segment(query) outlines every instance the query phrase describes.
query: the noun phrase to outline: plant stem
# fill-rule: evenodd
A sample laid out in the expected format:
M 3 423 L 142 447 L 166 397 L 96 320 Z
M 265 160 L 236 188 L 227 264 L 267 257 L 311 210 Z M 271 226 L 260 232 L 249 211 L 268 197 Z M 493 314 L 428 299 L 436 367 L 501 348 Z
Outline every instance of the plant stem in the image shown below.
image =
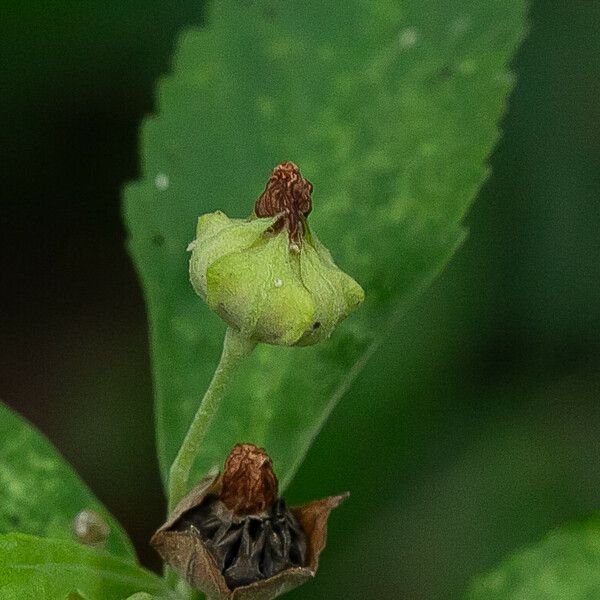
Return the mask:
M 207 432 L 225 392 L 226 386 L 233 372 L 239 363 L 252 352 L 257 343 L 243 336 L 230 326 L 226 331 L 221 358 L 208 388 L 202 400 L 181 447 L 170 469 L 169 486 L 169 511 L 173 510 L 179 501 L 184 497 L 188 490 L 188 481 L 193 464 L 199 453 Z

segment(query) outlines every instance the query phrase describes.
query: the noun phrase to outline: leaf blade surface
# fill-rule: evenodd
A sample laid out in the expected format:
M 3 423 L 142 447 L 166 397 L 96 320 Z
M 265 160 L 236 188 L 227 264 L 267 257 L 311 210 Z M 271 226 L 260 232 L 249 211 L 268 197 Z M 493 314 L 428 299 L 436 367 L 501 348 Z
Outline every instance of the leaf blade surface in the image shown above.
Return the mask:
M 186 246 L 193 238 L 198 215 L 219 209 L 234 217 L 248 216 L 274 164 L 292 159 L 315 185 L 311 228 L 327 246 L 338 264 L 361 283 L 366 292 L 366 303 L 319 346 L 297 349 L 259 346 L 235 379 L 213 424 L 194 474 L 196 478 L 221 462 L 234 442 L 251 442 L 267 447 L 285 488 L 326 419 L 389 328 L 447 262 L 464 237 L 461 220 L 486 174 L 486 159 L 498 136 L 497 123 L 512 83 L 507 64 L 523 33 L 524 3 L 520 0 L 505 2 L 349 2 L 334 6 L 313 0 L 296 7 L 268 3 L 216 2 L 207 28 L 187 31 L 180 39 L 172 73 L 158 85 L 158 113 L 144 122 L 141 135 L 142 179 L 126 188 L 124 210 L 130 233 L 130 248 L 144 287 L 149 313 L 154 375 L 159 456 L 164 479 L 216 365 L 225 327 L 194 295 L 188 282 Z
M 7 600 L 54 600 L 62 598 L 84 598 L 88 600 L 120 600 L 140 591 L 168 596 L 168 591 L 160 578 L 127 560 L 68 541 L 43 538 L 22 534 L 0 535 L 0 597 Z
M 547 536 L 543 541 L 517 552 L 503 561 L 496 569 L 475 579 L 466 595 L 466 600 L 580 600 L 589 600 L 600 597 L 600 519 L 596 518 L 585 523 L 556 530 Z
M 73 519 L 82 510 L 91 510 L 99 514 L 111 529 L 105 549 L 116 555 L 135 561 L 136 557 L 133 547 L 122 527 L 108 512 L 48 440 L 30 424 L 0 402 L 0 533 L 19 532 L 39 536 L 67 540 L 73 540 Z

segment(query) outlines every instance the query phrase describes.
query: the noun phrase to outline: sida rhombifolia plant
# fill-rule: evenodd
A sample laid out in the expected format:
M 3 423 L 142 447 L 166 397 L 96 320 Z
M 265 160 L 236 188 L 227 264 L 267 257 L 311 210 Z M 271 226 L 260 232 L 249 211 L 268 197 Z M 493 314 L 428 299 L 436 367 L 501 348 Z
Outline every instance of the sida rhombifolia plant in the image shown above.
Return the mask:
M 327 339 L 342 320 L 364 300 L 363 290 L 355 281 L 336 266 L 327 250 L 309 228 L 308 217 L 312 209 L 312 184 L 303 177 L 294 162 L 286 161 L 275 167 L 250 219 L 230 219 L 220 211 L 199 217 L 196 238 L 191 244 L 190 279 L 195 290 L 227 323 L 221 359 L 170 470 L 169 483 L 169 507 L 176 512 L 152 541 L 167 562 L 196 589 L 205 592 L 208 598 L 273 598 L 314 576 L 325 540 L 327 516 L 344 496 L 333 497 L 291 510 L 277 496 L 278 485 L 270 459 L 264 450 L 250 444 L 237 444 L 228 457 L 223 476 L 202 481 L 187 497 L 190 473 L 237 363 L 250 354 L 258 343 L 288 346 L 307 346 Z
M 0 404 L 0 600 L 187 600 L 204 592 L 208 598 L 273 598 L 314 577 L 325 542 L 329 513 L 346 498 L 345 493 L 291 508 L 280 498 L 327 418 L 386 335 L 453 254 L 465 236 L 461 221 L 486 173 L 486 160 L 498 136 L 497 125 L 513 82 L 506 66 L 525 29 L 523 0 L 466 2 L 397 1 L 326 3 L 308 0 L 302 4 L 217 0 L 211 4 L 206 27 L 182 33 L 171 74 L 158 86 L 156 114 L 145 120 L 141 135 L 142 179 L 127 186 L 123 205 L 131 252 L 141 278 L 149 313 L 159 460 L 169 506 L 168 516 L 151 541 L 168 566 L 164 578 L 141 568 L 126 533 L 43 436 L 6 407 Z M 593 520 L 563 531 L 505 561 L 496 572 L 475 581 L 468 598 L 566 598 L 600 597 L 600 530 Z M 331 255 L 314 231 L 333 249 Z M 310 214 L 317 193 L 317 210 Z

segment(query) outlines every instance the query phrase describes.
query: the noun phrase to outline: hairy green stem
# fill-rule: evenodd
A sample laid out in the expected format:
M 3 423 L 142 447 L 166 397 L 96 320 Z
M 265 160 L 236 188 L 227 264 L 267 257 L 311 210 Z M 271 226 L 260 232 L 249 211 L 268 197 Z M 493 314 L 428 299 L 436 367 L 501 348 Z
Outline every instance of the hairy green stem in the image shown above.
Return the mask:
M 226 331 L 221 358 L 208 388 L 202 400 L 181 447 L 170 469 L 169 486 L 169 511 L 173 510 L 176 505 L 187 493 L 190 473 L 194 462 L 200 452 L 204 439 L 224 394 L 226 386 L 233 372 L 240 362 L 252 352 L 257 343 L 243 336 L 230 326 Z

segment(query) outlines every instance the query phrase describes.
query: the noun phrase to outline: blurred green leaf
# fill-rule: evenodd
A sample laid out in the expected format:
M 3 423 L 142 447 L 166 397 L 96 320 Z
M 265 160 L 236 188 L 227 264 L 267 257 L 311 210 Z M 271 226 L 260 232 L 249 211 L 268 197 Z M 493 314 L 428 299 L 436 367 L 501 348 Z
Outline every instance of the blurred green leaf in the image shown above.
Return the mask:
M 0 595 L 3 600 L 53 600 L 78 596 L 91 600 L 121 600 L 140 590 L 168 597 L 168 593 L 162 580 L 155 575 L 131 563 L 104 552 L 97 551 L 73 542 L 36 537 L 22 534 L 0 535 Z
M 556 530 L 540 543 L 517 553 L 507 559 L 494 571 L 475 580 L 466 596 L 467 600 L 587 600 L 600 598 L 600 517 L 585 523 Z
M 102 505 L 46 438 L 4 404 L 0 403 L 0 533 L 17 532 L 59 539 L 73 539 L 73 518 L 83 509 L 92 510 L 101 515 L 111 529 L 106 547 L 111 553 L 135 561 L 135 552 L 124 530 Z
M 90 600 L 84 596 L 80 591 L 72 591 L 67 595 L 66 600 Z
M 486 159 L 498 136 L 497 124 L 513 81 L 506 66 L 524 30 L 523 0 L 441 2 L 430 0 L 367 2 L 356 0 L 334 6 L 315 0 L 296 5 L 266 1 L 247 3 L 225 0 L 215 2 L 208 28 L 188 30 L 180 38 L 173 73 L 159 84 L 157 115 L 144 121 L 141 137 L 143 179 L 126 188 L 124 210 L 131 237 L 130 247 L 144 286 L 149 313 L 156 396 L 158 449 L 164 479 L 218 361 L 225 325 L 197 299 L 188 283 L 186 245 L 193 238 L 198 214 L 220 209 L 235 218 L 249 214 L 273 166 L 285 159 L 295 161 L 315 187 L 311 228 L 330 249 L 337 263 L 363 285 L 367 296 L 364 306 L 344 323 L 328 341 L 314 347 L 285 349 L 261 345 L 241 369 L 212 425 L 194 476 L 220 464 L 233 443 L 244 441 L 266 446 L 286 487 L 323 424 L 390 326 L 442 268 L 464 237 L 461 220 L 486 174 Z

